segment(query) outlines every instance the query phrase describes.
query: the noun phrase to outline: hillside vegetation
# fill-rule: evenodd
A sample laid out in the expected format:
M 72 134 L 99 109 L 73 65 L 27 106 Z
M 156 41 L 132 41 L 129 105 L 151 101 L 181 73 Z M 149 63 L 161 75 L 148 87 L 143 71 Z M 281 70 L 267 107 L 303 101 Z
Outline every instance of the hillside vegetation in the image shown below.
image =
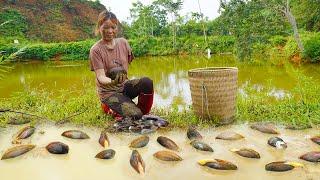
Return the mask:
M 5 23 L 0 29 L 0 36 L 5 37 L 2 41 L 9 41 L 13 39 L 17 39 L 21 41 L 27 40 L 47 42 L 76 41 L 95 37 L 94 36 L 93 31 L 98 14 L 106 8 L 98 1 L 76 0 L 0 0 L 0 24 Z

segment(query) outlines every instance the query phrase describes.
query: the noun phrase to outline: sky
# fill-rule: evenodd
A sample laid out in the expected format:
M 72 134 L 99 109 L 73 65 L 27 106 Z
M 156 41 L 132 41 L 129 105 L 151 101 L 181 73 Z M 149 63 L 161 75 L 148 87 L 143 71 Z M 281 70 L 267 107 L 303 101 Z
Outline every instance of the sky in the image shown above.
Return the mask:
M 132 3 L 138 1 L 136 0 L 100 0 L 101 3 L 108 9 L 110 8 L 112 12 L 116 14 L 117 18 L 121 21 L 129 21 L 128 17 L 130 17 L 130 8 L 132 8 Z M 219 6 L 219 0 L 199 0 L 202 13 L 206 16 L 211 20 L 219 16 L 218 10 Z M 182 9 L 180 12 L 180 15 L 185 15 L 189 12 L 199 12 L 198 0 L 182 0 L 184 1 Z M 143 4 L 147 5 L 152 3 L 153 0 L 140 0 Z

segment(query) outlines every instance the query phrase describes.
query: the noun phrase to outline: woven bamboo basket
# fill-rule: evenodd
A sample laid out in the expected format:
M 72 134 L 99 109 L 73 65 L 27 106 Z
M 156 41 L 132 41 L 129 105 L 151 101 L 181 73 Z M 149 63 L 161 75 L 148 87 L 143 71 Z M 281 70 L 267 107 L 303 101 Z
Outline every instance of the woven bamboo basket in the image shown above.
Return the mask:
M 192 99 L 193 109 L 197 115 L 204 119 L 211 119 L 218 118 L 220 124 L 227 124 L 231 123 L 234 119 L 236 111 L 236 97 L 237 89 L 238 69 L 233 67 L 210 67 L 206 68 L 201 68 L 189 70 L 188 73 L 189 80 Z

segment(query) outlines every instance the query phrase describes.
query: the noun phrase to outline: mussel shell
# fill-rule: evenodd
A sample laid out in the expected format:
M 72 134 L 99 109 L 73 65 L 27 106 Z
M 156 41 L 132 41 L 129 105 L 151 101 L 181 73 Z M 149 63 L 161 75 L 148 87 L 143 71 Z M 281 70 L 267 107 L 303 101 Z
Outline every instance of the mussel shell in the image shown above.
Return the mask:
M 26 127 L 25 127 L 20 130 L 19 131 L 17 134 L 16 139 L 25 139 L 29 137 L 34 133 L 35 129 L 33 126 L 28 126 Z
M 265 166 L 265 170 L 270 171 L 281 172 L 288 171 L 294 169 L 294 166 L 289 164 L 286 164 L 285 161 L 280 161 L 278 162 L 272 162 L 266 165 Z
M 200 164 L 200 165 L 215 169 L 220 170 L 236 170 L 238 169 L 236 165 L 230 162 L 224 160 L 216 159 L 215 160 L 209 161 L 203 164 L 198 163 Z
M 195 140 L 195 139 L 199 140 L 203 138 L 202 137 L 200 133 L 194 128 L 196 127 L 189 127 L 187 133 L 187 137 L 191 140 Z
M 149 141 L 149 137 L 147 136 L 141 136 L 135 139 L 130 143 L 129 147 L 134 148 L 141 148 L 147 145 Z
M 69 130 L 64 132 L 63 131 L 62 136 L 73 139 L 88 139 L 89 137 L 87 134 L 81 131 L 77 130 Z
M 158 127 L 167 127 L 169 124 L 169 122 L 165 120 L 161 119 L 160 119 L 156 121 L 154 121 L 154 125 Z
M 145 164 L 141 156 L 137 150 L 133 150 L 131 155 L 130 162 L 131 166 L 140 174 L 144 174 L 145 170 Z
M 118 73 L 119 74 L 127 74 L 127 73 L 123 67 L 115 67 L 111 69 L 110 70 L 108 74 L 108 77 L 112 79 L 112 80 L 116 80 L 115 79 Z
M 214 150 L 207 144 L 197 140 L 193 140 L 190 144 L 195 148 L 202 151 L 206 151 L 213 152 Z
M 36 145 L 19 145 L 21 146 L 16 146 L 9 149 L 4 153 L 1 159 L 2 160 L 7 159 L 14 158 L 21 155 L 26 153 L 36 147 L 34 146 Z
M 238 140 L 243 138 L 245 137 L 237 133 L 230 131 L 225 131 L 227 132 L 223 132 L 219 134 L 216 138 L 216 139 L 229 140 Z
M 158 127 L 167 127 L 169 124 L 170 123 L 166 120 L 158 116 L 152 115 L 143 115 L 142 118 L 143 121 L 149 121 L 153 123 L 153 125 L 157 126 Z
M 264 123 L 258 123 L 254 124 L 250 126 L 251 128 L 259 131 L 263 133 L 272 134 L 279 134 L 279 133 L 275 128 L 273 125 Z
M 281 143 L 282 148 L 287 148 L 287 144 L 283 141 L 284 140 L 278 137 L 271 137 L 270 139 L 269 137 L 268 144 L 274 147 L 277 147 L 277 143 Z
M 311 140 L 317 144 L 320 145 L 320 136 L 314 136 L 316 137 L 312 137 Z
M 95 157 L 95 158 L 104 159 L 112 159 L 115 155 L 115 151 L 112 149 L 106 149 L 108 150 L 104 150 L 98 153 Z
M 173 152 L 167 151 L 159 151 L 154 154 L 152 155 L 155 157 L 160 160 L 165 161 L 180 161 L 183 159 L 180 156 Z
M 46 148 L 50 153 L 55 154 L 67 154 L 69 152 L 69 148 L 68 145 L 65 144 L 61 142 L 53 142 L 49 144 L 46 147 Z
M 241 149 L 234 151 L 235 153 L 243 157 L 249 158 L 253 158 L 260 159 L 260 154 L 254 150 L 252 149 L 245 148 L 241 148 Z
M 299 158 L 310 162 L 320 162 L 320 151 L 311 151 L 313 152 L 309 152 L 300 156 Z
M 110 142 L 108 137 L 106 133 L 106 131 L 102 131 L 100 135 L 100 137 L 98 141 L 101 146 L 106 147 L 110 146 Z
M 173 141 L 172 140 L 168 138 L 163 136 L 159 136 L 157 139 L 157 142 L 162 145 L 162 146 L 171 150 L 178 151 L 179 149 L 178 145 Z

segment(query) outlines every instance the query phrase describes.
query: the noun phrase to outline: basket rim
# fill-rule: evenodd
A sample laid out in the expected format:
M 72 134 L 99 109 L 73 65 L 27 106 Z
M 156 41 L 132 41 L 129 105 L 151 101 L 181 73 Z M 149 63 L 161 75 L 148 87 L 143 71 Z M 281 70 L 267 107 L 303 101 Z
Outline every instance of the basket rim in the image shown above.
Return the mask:
M 233 71 L 236 70 L 234 71 L 238 71 L 238 68 L 236 67 L 208 67 L 204 68 L 197 68 L 188 70 L 189 73 L 207 72 L 222 71 L 231 71 L 229 70 Z

